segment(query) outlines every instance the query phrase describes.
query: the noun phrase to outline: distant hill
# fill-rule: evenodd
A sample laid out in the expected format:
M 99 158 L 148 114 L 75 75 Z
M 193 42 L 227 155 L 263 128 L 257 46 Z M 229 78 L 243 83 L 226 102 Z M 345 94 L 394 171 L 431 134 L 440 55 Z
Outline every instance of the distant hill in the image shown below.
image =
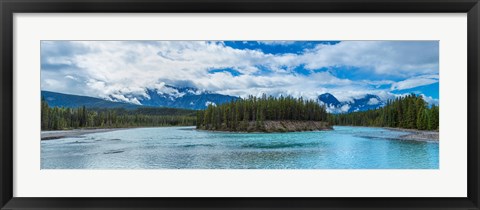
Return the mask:
M 135 109 L 139 108 L 143 106 L 133 104 L 120 102 L 115 102 L 93 97 L 75 95 L 59 93 L 47 91 L 41 91 L 41 95 L 47 102 L 49 106 L 54 107 L 54 106 L 61 107 L 65 107 L 72 108 L 84 106 L 88 108 L 114 108 Z

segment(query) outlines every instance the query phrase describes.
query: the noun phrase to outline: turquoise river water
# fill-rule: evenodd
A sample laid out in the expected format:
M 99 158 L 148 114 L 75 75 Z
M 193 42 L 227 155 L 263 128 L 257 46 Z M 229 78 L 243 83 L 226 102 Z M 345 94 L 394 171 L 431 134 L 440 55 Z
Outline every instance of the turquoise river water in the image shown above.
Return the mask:
M 199 131 L 191 127 L 170 127 L 126 129 L 102 133 L 87 134 L 81 137 L 41 141 L 41 169 L 48 169 L 439 169 L 439 142 L 426 142 L 407 140 L 399 140 L 398 137 L 408 133 L 378 128 L 335 126 L 333 131 L 294 132 L 286 133 L 238 133 Z

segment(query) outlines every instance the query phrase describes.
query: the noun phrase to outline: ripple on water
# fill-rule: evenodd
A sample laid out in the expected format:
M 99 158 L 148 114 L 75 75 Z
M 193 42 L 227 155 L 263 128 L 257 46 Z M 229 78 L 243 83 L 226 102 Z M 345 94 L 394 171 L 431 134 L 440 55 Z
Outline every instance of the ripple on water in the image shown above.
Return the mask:
M 215 147 L 215 145 L 211 144 L 188 144 L 184 145 L 179 146 L 181 147 L 187 148 L 200 147 Z
M 270 149 L 289 148 L 307 147 L 314 146 L 318 145 L 318 143 L 287 143 L 278 142 L 274 143 L 258 143 L 242 144 L 241 148 L 251 148 Z
M 104 154 L 113 154 L 122 153 L 125 151 L 121 150 L 110 150 L 103 153 Z

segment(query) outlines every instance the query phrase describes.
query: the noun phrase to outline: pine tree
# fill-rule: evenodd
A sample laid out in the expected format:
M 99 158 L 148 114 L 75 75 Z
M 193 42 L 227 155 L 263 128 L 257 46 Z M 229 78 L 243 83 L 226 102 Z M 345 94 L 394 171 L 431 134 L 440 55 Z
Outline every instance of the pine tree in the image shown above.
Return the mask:
M 423 97 L 412 94 L 403 97 L 399 97 L 393 100 L 388 100 L 385 106 L 375 110 L 371 110 L 360 112 L 356 112 L 344 114 L 334 114 L 329 116 L 329 120 L 332 124 L 341 125 L 372 126 L 381 126 L 418 129 L 427 130 L 438 130 L 439 118 L 439 106 L 433 105 L 429 108 Z

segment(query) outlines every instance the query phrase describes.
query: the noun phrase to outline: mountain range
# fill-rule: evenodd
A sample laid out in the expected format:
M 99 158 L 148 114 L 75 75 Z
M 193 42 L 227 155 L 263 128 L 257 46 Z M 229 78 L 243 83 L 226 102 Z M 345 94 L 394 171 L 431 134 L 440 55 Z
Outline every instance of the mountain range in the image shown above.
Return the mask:
M 132 109 L 136 109 L 143 106 L 134 104 L 121 102 L 116 102 L 98 98 L 85 96 L 66 94 L 48 91 L 41 91 L 41 97 L 47 102 L 49 106 L 54 107 L 61 107 L 74 108 L 84 106 L 88 108 L 119 108 Z
M 210 104 L 221 104 L 235 100 L 239 99 L 239 97 L 232 96 L 213 93 L 206 91 L 202 91 L 195 88 L 189 87 L 180 87 L 182 88 L 166 85 L 161 88 L 153 90 L 154 89 L 147 89 L 146 92 L 148 96 L 135 96 L 141 104 L 146 106 L 163 107 L 167 107 L 189 109 L 193 109 L 197 110 L 204 109 Z
M 91 108 L 116 108 L 135 109 L 141 107 L 163 107 L 187 109 L 199 110 L 204 109 L 210 104 L 220 104 L 239 99 L 239 97 L 224 95 L 190 87 L 177 87 L 166 85 L 160 88 L 154 89 L 147 89 L 146 94 L 140 95 L 125 95 L 126 98 L 135 98 L 139 104 L 121 102 L 112 95 L 105 99 L 52 92 L 48 91 L 42 91 L 41 95 L 47 102 L 51 106 L 75 107 L 84 106 Z M 373 109 L 383 106 L 385 103 L 380 97 L 370 94 L 348 101 L 339 101 L 336 97 L 329 93 L 325 93 L 318 96 L 318 102 L 325 105 L 329 113 L 340 113 L 362 111 Z
M 339 113 L 363 111 L 374 109 L 384 106 L 385 102 L 378 96 L 370 94 L 368 94 L 362 97 L 353 99 L 354 100 L 340 102 L 336 97 L 329 93 L 325 93 L 318 97 L 318 101 L 323 104 L 327 107 L 327 111 L 331 113 Z

